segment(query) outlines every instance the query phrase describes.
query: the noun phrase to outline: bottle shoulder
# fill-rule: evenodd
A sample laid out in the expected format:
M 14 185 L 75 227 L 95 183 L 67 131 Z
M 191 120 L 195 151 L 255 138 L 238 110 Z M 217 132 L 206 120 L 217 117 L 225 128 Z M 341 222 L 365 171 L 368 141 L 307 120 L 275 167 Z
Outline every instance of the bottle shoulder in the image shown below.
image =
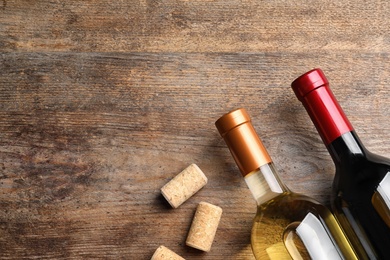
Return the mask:
M 366 155 L 367 160 L 373 163 L 378 164 L 382 164 L 387 166 L 390 167 L 390 158 L 382 156 L 383 155 L 376 154 L 369 151 L 368 152 L 367 150 Z
M 314 199 L 308 196 L 302 194 L 296 193 L 290 191 L 284 193 L 269 201 L 259 206 L 258 205 L 257 216 L 272 215 L 276 215 L 298 218 L 304 217 L 309 211 L 316 215 L 328 213 L 328 209 L 323 205 Z
M 365 148 L 356 133 L 352 131 L 341 136 L 335 140 L 327 147 L 336 167 L 336 174 L 335 178 L 336 186 L 343 185 L 351 186 L 361 182 L 366 182 L 366 181 L 375 183 L 383 179 L 386 174 L 390 171 L 390 159 L 371 152 Z
M 350 158 L 350 160 L 337 163 L 335 163 L 336 167 L 335 182 L 334 184 L 336 188 L 346 187 L 350 187 L 351 189 L 363 191 L 364 190 L 371 190 L 375 189 L 378 185 L 389 172 L 390 174 L 390 159 L 376 155 L 377 154 L 367 153 L 365 157 Z
M 358 136 L 355 131 L 351 131 L 342 135 L 327 146 L 329 152 L 336 165 L 339 164 L 358 164 L 363 163 L 366 161 L 374 163 L 385 164 L 390 165 L 390 159 L 380 155 L 373 153 L 366 148 L 363 144 Z

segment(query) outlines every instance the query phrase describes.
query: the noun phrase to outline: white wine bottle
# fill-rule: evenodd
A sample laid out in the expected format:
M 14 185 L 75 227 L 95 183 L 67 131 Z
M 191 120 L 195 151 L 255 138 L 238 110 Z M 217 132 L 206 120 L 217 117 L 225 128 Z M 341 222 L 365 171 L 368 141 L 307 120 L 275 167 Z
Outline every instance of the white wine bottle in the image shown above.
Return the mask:
M 253 127 L 249 116 L 245 109 L 237 109 L 224 115 L 215 122 L 216 126 L 219 132 L 224 139 L 250 190 L 257 203 L 257 213 L 254 220 L 251 235 L 251 241 L 252 249 L 256 259 L 333 259 L 358 259 L 353 248 L 334 217 L 326 207 L 310 197 L 292 192 L 279 178 L 273 163 L 269 155 Z

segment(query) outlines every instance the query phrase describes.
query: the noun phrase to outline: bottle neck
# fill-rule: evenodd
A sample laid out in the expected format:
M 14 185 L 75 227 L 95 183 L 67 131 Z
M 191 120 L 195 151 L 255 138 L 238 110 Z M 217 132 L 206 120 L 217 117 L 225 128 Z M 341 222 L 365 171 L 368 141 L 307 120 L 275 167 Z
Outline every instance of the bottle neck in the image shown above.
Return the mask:
M 355 132 L 352 126 L 332 92 L 327 84 L 326 84 L 310 92 L 301 98 L 301 100 L 329 152 L 335 164 L 349 161 L 348 158 L 355 158 L 359 156 L 364 156 L 366 153 L 366 149 Z
M 314 69 L 302 75 L 293 81 L 291 85 L 298 99 L 302 102 L 323 141 L 336 164 L 356 159 L 360 155 L 365 156 L 368 152 L 364 147 L 360 140 L 354 131 L 353 127 L 344 113 L 341 107 L 329 87 L 329 83 L 321 69 Z
M 258 205 L 260 205 L 277 196 L 287 191 L 287 187 L 285 187 L 279 178 L 273 165 L 272 160 L 262 142 L 256 132 L 251 122 L 249 115 L 245 109 L 237 109 L 224 115 L 216 121 L 216 127 L 225 141 L 231 153 Z
M 253 126 L 249 115 L 244 108 L 234 110 L 224 115 L 215 122 L 216 126 L 219 132 L 225 141 L 237 165 L 244 176 L 258 168 L 262 165 L 269 163 L 272 161 L 262 142 L 258 136 Z
M 335 140 L 344 134 L 350 132 L 354 130 L 351 124 L 347 118 L 332 92 L 327 84 L 319 87 L 311 91 L 305 95 L 300 98 L 310 117 L 317 129 L 325 145 L 327 146 Z
M 289 191 L 287 187 L 283 183 L 278 176 L 275 168 L 272 162 L 261 166 L 261 167 L 256 170 L 244 176 L 245 181 L 253 196 L 256 201 L 257 205 L 259 206 L 271 200 L 280 195 Z
M 336 165 L 342 164 L 344 162 L 348 164 L 352 163 L 351 160 L 361 157 L 365 157 L 368 152 L 364 146 L 355 132 L 351 131 L 344 134 L 332 142 L 327 146 L 328 151 Z

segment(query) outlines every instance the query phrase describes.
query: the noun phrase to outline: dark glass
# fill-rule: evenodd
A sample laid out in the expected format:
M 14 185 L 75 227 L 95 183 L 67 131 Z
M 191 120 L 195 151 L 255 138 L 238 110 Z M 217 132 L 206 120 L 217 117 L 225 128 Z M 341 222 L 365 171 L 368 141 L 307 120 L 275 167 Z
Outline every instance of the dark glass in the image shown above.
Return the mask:
M 373 154 L 366 149 L 358 137 L 355 131 L 330 89 L 326 77 L 320 69 L 315 69 L 302 75 L 292 83 L 292 87 L 297 97 L 303 104 L 328 150 L 335 164 L 336 172 L 332 189 L 332 198 L 331 203 L 333 212 L 359 255 L 359 259 L 390 259 L 390 200 L 390 159 Z
M 333 206 L 333 210 L 337 218 L 346 231 L 346 233 L 356 233 L 350 237 L 352 244 L 361 244 L 360 250 L 364 249 L 367 255 L 371 259 L 385 259 L 390 257 L 390 231 L 384 220 L 389 219 L 389 215 L 381 217 L 373 205 L 372 199 L 379 184 L 390 171 L 390 159 L 376 155 L 368 151 L 363 145 L 354 131 L 352 131 L 342 135 L 327 146 L 329 152 L 336 166 L 336 172 L 333 184 L 332 198 Z M 359 253 L 364 256 L 364 251 Z

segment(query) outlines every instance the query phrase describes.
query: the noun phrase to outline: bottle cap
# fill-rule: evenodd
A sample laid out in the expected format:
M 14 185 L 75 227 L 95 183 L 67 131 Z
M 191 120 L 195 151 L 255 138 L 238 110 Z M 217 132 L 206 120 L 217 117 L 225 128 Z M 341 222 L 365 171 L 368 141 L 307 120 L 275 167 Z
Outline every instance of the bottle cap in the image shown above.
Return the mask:
M 326 145 L 328 145 L 343 134 L 354 130 L 353 128 L 336 99 L 331 90 L 328 81 L 321 69 L 314 69 L 302 75 L 292 82 L 291 86 L 299 100 L 301 101 L 317 129 L 322 139 Z
M 322 71 L 322 70 L 317 68 L 307 72 L 299 77 L 295 80 L 293 81 L 291 85 L 293 90 L 298 98 L 300 100 L 310 92 L 322 86 L 330 84 Z
M 270 157 L 252 125 L 251 120 L 246 110 L 242 108 L 240 108 L 224 115 L 217 120 L 215 124 L 219 132 L 224 139 L 243 176 L 245 176 L 249 173 L 257 169 L 261 166 L 272 162 Z

